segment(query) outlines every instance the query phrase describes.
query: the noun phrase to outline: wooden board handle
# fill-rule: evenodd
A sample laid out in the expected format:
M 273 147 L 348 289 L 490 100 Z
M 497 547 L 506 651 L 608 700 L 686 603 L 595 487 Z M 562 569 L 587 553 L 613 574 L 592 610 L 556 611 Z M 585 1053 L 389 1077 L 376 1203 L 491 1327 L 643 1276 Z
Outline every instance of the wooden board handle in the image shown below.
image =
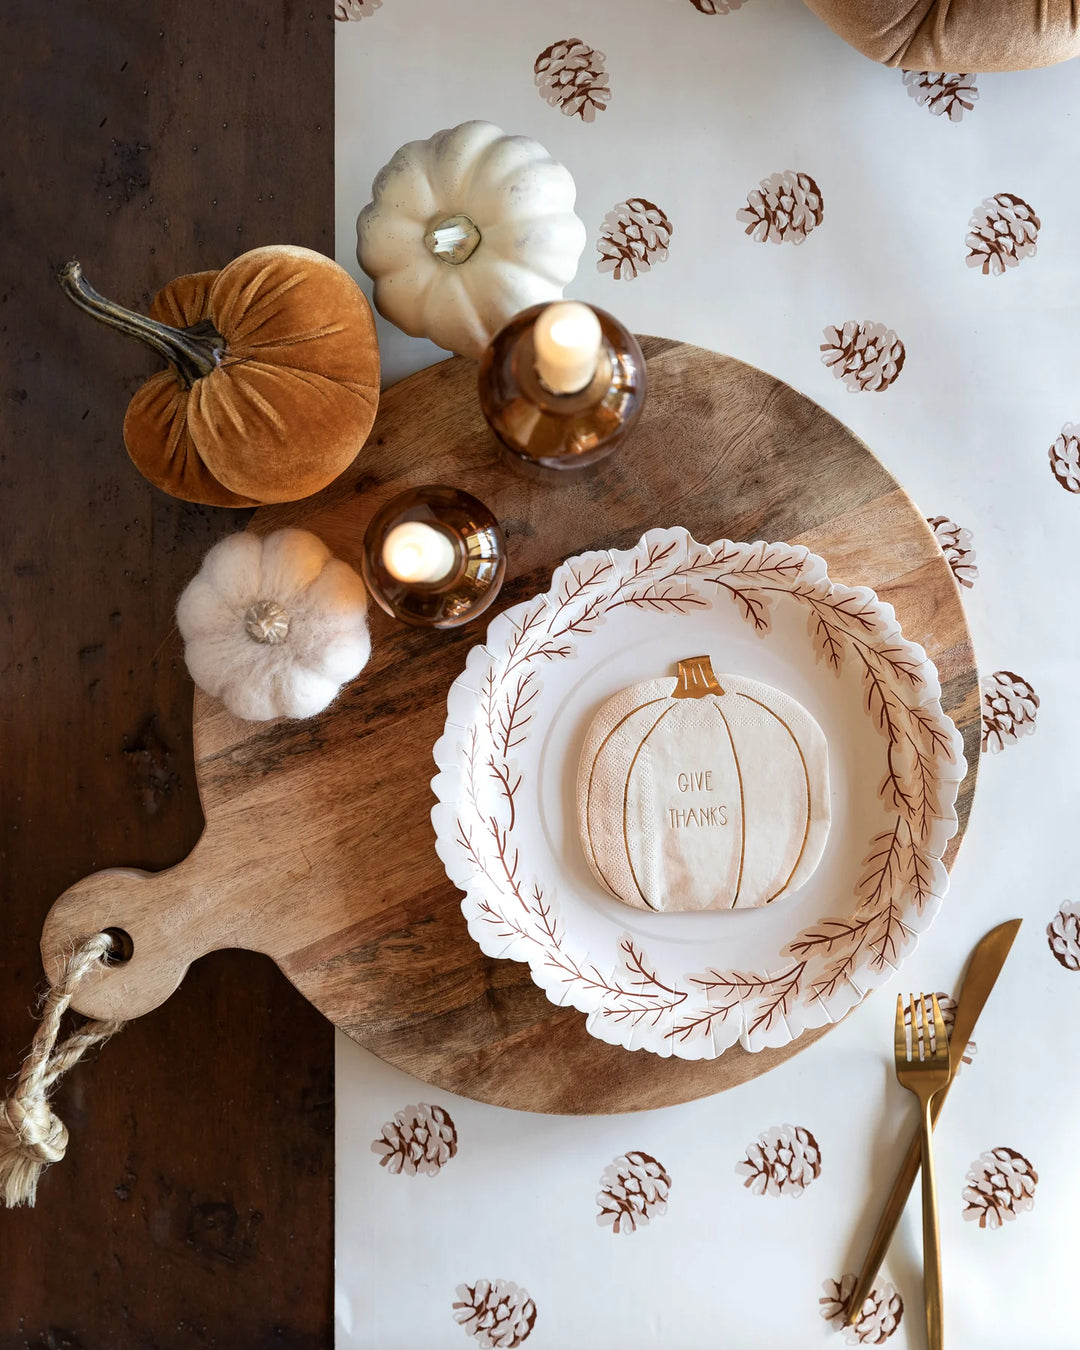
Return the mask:
M 74 940 L 101 931 L 117 928 L 131 937 L 131 959 L 103 966 L 84 980 L 73 1002 L 75 1010 L 89 1017 L 131 1019 L 158 1007 L 178 987 L 191 961 L 217 947 L 235 945 L 222 921 L 222 907 L 216 904 L 220 887 L 207 886 L 202 878 L 205 833 L 194 850 L 183 862 L 158 874 L 132 869 L 109 869 L 87 876 L 64 892 L 53 905 L 43 927 L 41 951 L 44 968 L 51 980 L 55 976 L 59 953 Z

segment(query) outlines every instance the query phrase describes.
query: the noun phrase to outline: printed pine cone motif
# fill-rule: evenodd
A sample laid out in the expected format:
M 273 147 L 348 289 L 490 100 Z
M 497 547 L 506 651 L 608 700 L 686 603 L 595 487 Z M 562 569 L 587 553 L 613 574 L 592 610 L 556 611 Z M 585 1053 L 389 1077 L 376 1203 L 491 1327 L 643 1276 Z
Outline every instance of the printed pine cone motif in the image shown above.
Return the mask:
M 380 1155 L 380 1165 L 395 1173 L 435 1175 L 457 1152 L 457 1131 L 453 1120 L 442 1107 L 421 1103 L 417 1106 L 409 1105 L 383 1126 L 381 1137 L 372 1142 L 371 1151 Z
M 906 354 L 904 345 L 894 331 L 879 323 L 849 321 L 841 327 L 829 327 L 824 330 L 825 343 L 820 345 L 823 363 L 831 368 L 835 377 L 842 380 L 850 391 L 884 392 L 896 379 L 904 366 Z
M 958 73 L 941 73 L 922 71 L 904 71 L 903 80 L 909 96 L 936 116 L 946 115 L 953 122 L 961 120 L 965 111 L 971 111 L 979 96 L 974 74 Z
M 944 516 L 938 516 L 927 519 L 960 587 L 971 588 L 978 576 L 978 568 L 976 563 L 971 532 Z
M 965 260 L 968 266 L 980 268 L 984 275 L 1000 275 L 1037 251 L 1037 237 L 1042 222 L 1024 200 L 1010 193 L 1000 193 L 983 201 L 970 218 L 966 242 L 969 252 Z
M 1040 700 L 1030 683 L 1015 673 L 1002 670 L 982 678 L 982 749 L 997 753 L 1023 736 L 1034 732 Z
M 964 1203 L 963 1219 L 978 1222 L 980 1228 L 998 1229 L 1004 1222 L 1013 1220 L 1023 1211 L 1032 1209 L 1038 1175 L 1030 1161 L 1017 1151 L 1006 1147 L 998 1147 L 981 1154 L 969 1169 L 963 1194 Z
M 1066 423 L 1051 447 L 1049 453 L 1050 465 L 1055 478 L 1065 490 L 1074 493 L 1080 492 L 1080 427 Z
M 1047 926 L 1047 938 L 1050 949 L 1056 960 L 1066 969 L 1073 972 L 1080 971 L 1080 908 L 1071 903 L 1065 903 Z
M 702 13 L 708 15 L 727 14 L 739 9 L 746 0 L 690 0 L 694 7 Z
M 605 1168 L 601 1178 L 601 1190 L 596 1197 L 600 1209 L 596 1221 L 601 1226 L 611 1226 L 614 1233 L 631 1232 L 666 1213 L 671 1178 L 662 1165 L 654 1158 L 644 1152 L 634 1151 L 617 1158 Z
M 952 997 L 941 991 L 937 991 L 936 995 L 947 1035 L 951 1037 L 953 1030 L 957 1005 Z M 974 1040 L 969 1040 L 961 1059 L 961 1064 L 971 1064 L 978 1048 Z M 916 1042 L 920 1048 L 924 1037 L 920 1018 L 916 1030 Z M 904 1012 L 904 1026 L 909 1029 L 911 1024 L 910 1005 L 906 1005 Z M 929 995 L 926 995 L 928 1014 L 930 1008 Z
M 337 21 L 355 21 L 371 15 L 382 6 L 382 0 L 335 0 L 334 17 Z
M 735 1172 L 745 1176 L 744 1186 L 755 1194 L 800 1196 L 810 1184 L 821 1175 L 821 1153 L 816 1139 L 808 1129 L 786 1125 L 765 1130 L 747 1149 L 746 1158 L 735 1165 Z
M 597 246 L 601 257 L 597 265 L 600 272 L 612 272 L 614 279 L 633 280 L 641 272 L 649 271 L 653 263 L 666 260 L 673 229 L 672 223 L 658 206 L 642 198 L 631 198 L 618 204 L 605 217 Z
M 836 1330 L 843 1330 L 846 1343 L 852 1345 L 880 1345 L 889 1339 L 899 1327 L 902 1320 L 904 1307 L 902 1297 L 891 1283 L 880 1281 L 875 1283 L 863 1306 L 862 1313 L 855 1326 L 844 1326 L 845 1309 L 857 1282 L 855 1273 L 847 1273 L 839 1280 L 829 1279 L 823 1282 L 824 1297 L 819 1298 L 821 1314 Z
M 745 232 L 759 242 L 789 242 L 799 246 L 823 218 L 823 201 L 821 191 L 814 179 L 807 174 L 789 170 L 772 174 L 748 194 L 747 205 L 736 212 L 736 218 L 745 225 Z
M 555 42 L 538 56 L 534 64 L 534 82 L 548 104 L 559 109 L 567 116 L 578 116 L 583 122 L 594 122 L 597 111 L 604 112 L 611 96 L 604 54 L 593 49 L 576 37 Z
M 473 1285 L 461 1284 L 456 1288 L 457 1300 L 453 1305 L 454 1319 L 483 1347 L 518 1347 L 530 1336 L 536 1321 L 537 1312 L 535 1304 L 526 1291 L 511 1281 L 495 1280 L 479 1280 Z

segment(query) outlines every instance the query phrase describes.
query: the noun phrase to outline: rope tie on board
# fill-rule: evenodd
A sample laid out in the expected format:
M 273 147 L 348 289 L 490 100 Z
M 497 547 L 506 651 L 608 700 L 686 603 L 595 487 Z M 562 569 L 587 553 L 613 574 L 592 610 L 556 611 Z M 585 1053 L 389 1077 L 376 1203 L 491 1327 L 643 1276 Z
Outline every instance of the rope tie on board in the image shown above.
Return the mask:
M 49 1096 L 63 1075 L 92 1047 L 103 1043 L 123 1027 L 123 1020 L 88 1020 L 57 1045 L 61 1021 L 83 979 L 115 950 L 114 939 L 107 933 L 98 933 L 77 941 L 61 958 L 57 977 L 44 998 L 41 1021 L 10 1096 L 0 1101 L 0 1198 L 8 1208 L 35 1203 L 38 1179 L 45 1167 L 64 1157 L 69 1133 L 49 1104 Z

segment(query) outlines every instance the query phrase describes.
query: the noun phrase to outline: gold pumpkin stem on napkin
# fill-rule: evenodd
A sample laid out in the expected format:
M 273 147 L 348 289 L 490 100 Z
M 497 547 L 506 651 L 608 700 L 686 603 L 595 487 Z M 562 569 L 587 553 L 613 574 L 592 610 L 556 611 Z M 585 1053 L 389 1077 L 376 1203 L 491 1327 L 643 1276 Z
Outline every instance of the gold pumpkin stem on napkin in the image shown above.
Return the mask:
M 707 655 L 679 660 L 677 672 L 679 683 L 671 695 L 672 698 L 702 698 L 710 694 L 723 695 L 725 691 L 721 687 L 712 667 L 711 658 Z

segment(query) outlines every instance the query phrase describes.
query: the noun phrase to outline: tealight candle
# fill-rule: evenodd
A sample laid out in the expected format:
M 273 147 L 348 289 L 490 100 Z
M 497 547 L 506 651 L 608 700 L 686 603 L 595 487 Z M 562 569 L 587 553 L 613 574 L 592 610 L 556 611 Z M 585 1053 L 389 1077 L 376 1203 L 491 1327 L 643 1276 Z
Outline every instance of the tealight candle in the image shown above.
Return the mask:
M 386 612 L 410 625 L 440 628 L 458 627 L 484 612 L 498 595 L 506 569 L 505 539 L 497 520 L 482 502 L 456 488 L 428 484 L 402 493 L 385 504 L 373 517 L 365 534 L 361 562 L 364 579 L 373 598 Z
M 409 521 L 396 526 L 389 531 L 383 544 L 382 558 L 388 573 L 402 582 L 427 584 L 443 581 L 454 571 L 458 562 L 459 552 L 450 536 L 440 529 L 420 521 Z
M 602 332 L 600 322 L 594 310 L 579 302 L 568 301 L 549 304 L 536 319 L 533 335 L 536 369 L 539 378 L 548 389 L 557 394 L 577 393 L 592 382 L 596 374 L 602 347 Z
M 534 306 L 521 312 L 496 334 L 481 358 L 478 381 L 481 408 L 511 465 L 536 478 L 559 479 L 566 470 L 587 469 L 608 455 L 632 428 L 644 405 L 646 382 L 644 357 L 634 336 L 607 312 L 576 302 L 562 301 Z

